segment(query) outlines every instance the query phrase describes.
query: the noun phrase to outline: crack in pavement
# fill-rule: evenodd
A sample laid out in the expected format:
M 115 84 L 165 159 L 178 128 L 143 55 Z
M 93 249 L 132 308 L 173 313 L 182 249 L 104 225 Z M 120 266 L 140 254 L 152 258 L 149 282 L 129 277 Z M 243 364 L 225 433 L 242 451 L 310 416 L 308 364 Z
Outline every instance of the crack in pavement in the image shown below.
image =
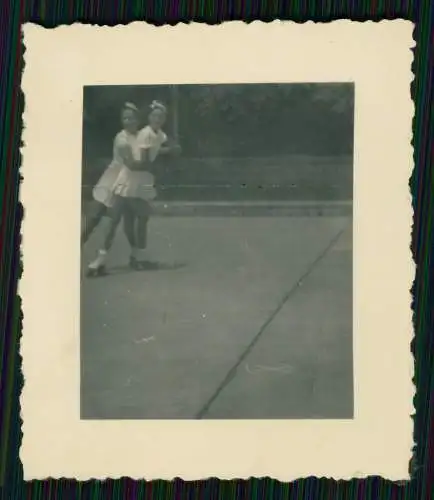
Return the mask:
M 206 414 L 214 402 L 235 376 L 238 369 L 241 364 L 252 350 L 264 332 L 287 302 L 296 292 L 299 288 L 300 284 L 311 274 L 314 269 L 323 259 L 328 253 L 348 227 L 351 222 L 349 222 L 333 237 L 325 248 L 307 268 L 305 271 L 286 294 L 282 298 L 277 306 L 263 324 L 248 346 L 245 349 L 238 358 L 236 362 L 228 372 L 215 391 L 194 418 L 197 419 L 202 419 Z

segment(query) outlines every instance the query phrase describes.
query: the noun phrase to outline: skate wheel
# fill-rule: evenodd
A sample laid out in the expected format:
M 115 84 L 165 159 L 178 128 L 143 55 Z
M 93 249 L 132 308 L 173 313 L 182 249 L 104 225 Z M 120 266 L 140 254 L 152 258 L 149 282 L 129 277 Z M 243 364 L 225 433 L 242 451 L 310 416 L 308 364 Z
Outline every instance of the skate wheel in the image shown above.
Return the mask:
M 108 274 L 107 273 L 105 266 L 101 266 L 101 267 L 95 269 L 91 268 L 88 268 L 86 274 L 87 277 L 92 278 L 102 277 Z

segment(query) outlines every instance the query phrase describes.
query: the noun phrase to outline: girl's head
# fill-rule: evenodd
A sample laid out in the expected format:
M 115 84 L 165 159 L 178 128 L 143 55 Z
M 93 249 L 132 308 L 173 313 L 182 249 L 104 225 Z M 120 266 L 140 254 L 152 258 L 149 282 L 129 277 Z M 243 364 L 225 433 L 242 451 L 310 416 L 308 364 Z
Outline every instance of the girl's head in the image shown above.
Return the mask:
M 150 107 L 151 110 L 149 114 L 149 123 L 152 129 L 156 130 L 156 131 L 160 130 L 163 126 L 165 122 L 167 113 L 167 109 L 161 102 L 157 101 L 153 101 Z
M 134 133 L 139 129 L 139 111 L 137 107 L 133 104 L 128 102 L 124 104 L 121 115 L 122 125 L 125 130 L 129 132 Z

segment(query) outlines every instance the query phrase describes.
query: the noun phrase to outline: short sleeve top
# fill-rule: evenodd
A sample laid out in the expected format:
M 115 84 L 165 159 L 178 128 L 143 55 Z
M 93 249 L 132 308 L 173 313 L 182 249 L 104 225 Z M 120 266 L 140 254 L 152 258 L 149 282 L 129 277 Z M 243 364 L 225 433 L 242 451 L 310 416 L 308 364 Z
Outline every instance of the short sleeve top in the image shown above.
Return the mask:
M 133 135 L 122 129 L 116 136 L 114 140 L 113 149 L 113 160 L 115 163 L 124 164 L 124 159 L 121 151 L 124 146 L 128 145 L 131 147 L 133 154 L 134 158 L 136 158 L 138 150 L 138 135 Z
M 153 162 L 157 156 L 159 151 L 161 147 L 167 140 L 167 136 L 161 129 L 157 132 L 153 130 L 150 126 L 145 126 L 139 133 L 137 137 L 137 143 L 138 149 L 148 149 L 150 152 L 150 161 Z M 133 155 L 135 158 L 135 152 L 133 148 Z M 138 153 L 140 156 L 140 151 Z

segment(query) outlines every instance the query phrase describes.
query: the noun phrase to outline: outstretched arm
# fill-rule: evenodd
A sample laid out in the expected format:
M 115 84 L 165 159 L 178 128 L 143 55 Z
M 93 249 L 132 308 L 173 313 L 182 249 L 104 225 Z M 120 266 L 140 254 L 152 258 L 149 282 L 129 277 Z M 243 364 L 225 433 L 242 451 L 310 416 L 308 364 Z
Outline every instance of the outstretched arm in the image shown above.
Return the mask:
M 121 144 L 118 149 L 124 163 L 130 170 L 135 171 L 145 170 L 148 162 L 147 154 L 147 150 L 142 150 L 140 160 L 134 158 L 131 147 L 127 144 Z
M 126 143 L 118 145 L 118 150 L 120 157 L 121 157 L 123 162 L 129 169 L 134 170 L 135 168 L 135 162 L 130 145 Z
M 141 157 L 140 162 L 137 163 L 137 170 L 142 170 L 152 173 L 150 174 L 155 174 L 157 169 L 156 168 L 157 166 L 155 160 L 151 162 L 150 153 L 150 148 L 146 147 L 142 147 L 141 150 Z
M 158 161 L 151 161 L 150 156 L 150 149 L 147 147 L 142 147 L 140 151 L 140 160 L 132 160 L 130 164 L 129 168 L 134 171 L 146 171 L 155 174 L 158 169 Z

